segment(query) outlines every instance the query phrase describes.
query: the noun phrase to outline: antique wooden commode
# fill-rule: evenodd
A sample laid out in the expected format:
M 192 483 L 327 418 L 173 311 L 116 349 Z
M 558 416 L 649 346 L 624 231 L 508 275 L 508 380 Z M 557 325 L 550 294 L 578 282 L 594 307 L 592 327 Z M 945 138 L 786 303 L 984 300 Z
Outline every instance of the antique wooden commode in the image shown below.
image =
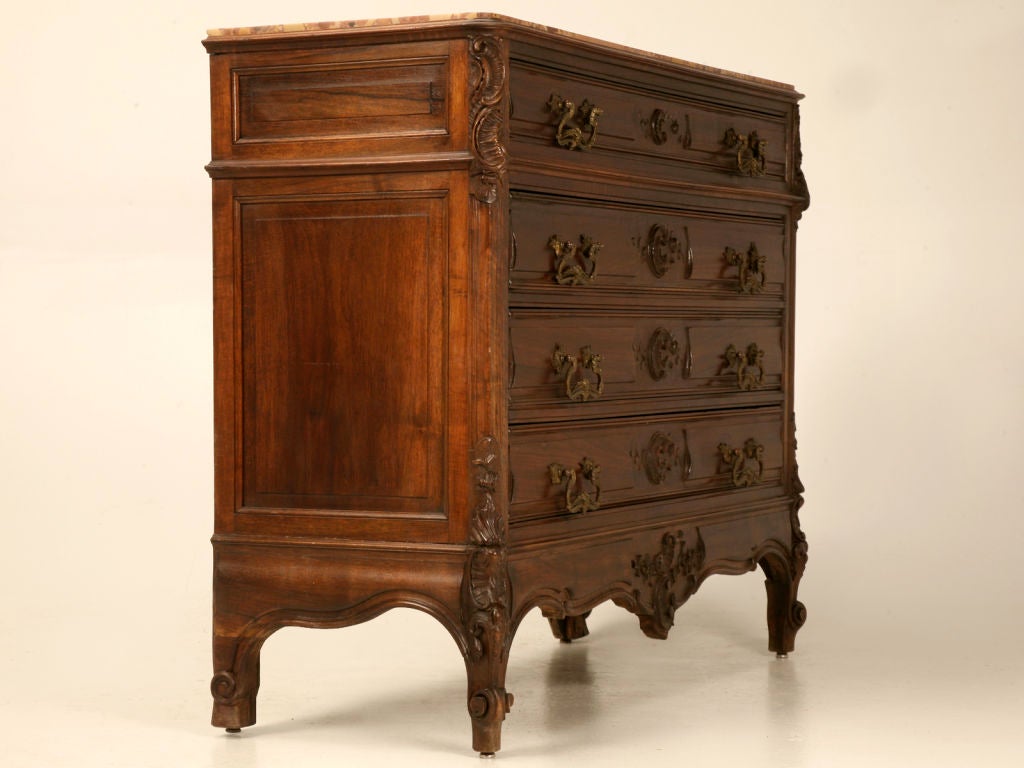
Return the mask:
M 806 562 L 793 422 L 793 313 L 795 228 L 809 198 L 800 168 L 797 93 L 789 86 L 668 59 L 491 14 L 212 31 L 204 42 L 211 56 L 215 346 L 214 725 L 234 730 L 255 723 L 260 647 L 282 626 L 341 627 L 401 606 L 424 610 L 447 627 L 465 658 L 474 749 L 488 755 L 500 748 L 500 727 L 513 702 L 504 680 L 512 636 L 525 614 L 537 606 L 563 641 L 584 636 L 588 611 L 607 599 L 638 615 L 644 634 L 664 639 L 677 609 L 708 575 L 763 569 L 767 578 L 769 649 L 786 654 L 806 616 L 796 590 Z

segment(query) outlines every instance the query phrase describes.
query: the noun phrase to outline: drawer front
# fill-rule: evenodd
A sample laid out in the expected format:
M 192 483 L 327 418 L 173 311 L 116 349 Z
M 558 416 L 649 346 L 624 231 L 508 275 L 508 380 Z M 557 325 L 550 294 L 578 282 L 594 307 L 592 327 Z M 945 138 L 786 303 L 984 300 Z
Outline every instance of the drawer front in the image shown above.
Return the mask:
M 337 157 L 453 149 L 457 138 L 453 134 L 455 111 L 461 108 L 454 69 L 460 53 L 447 41 L 293 52 L 288 54 L 246 53 L 213 58 L 215 82 L 230 83 L 230 89 L 215 91 L 214 110 L 215 132 L 214 159 L 289 159 L 299 157 Z
M 547 295 L 552 300 L 641 289 L 649 295 L 664 293 L 671 300 L 681 294 L 695 293 L 720 300 L 743 300 L 748 307 L 766 300 L 777 302 L 784 296 L 785 262 L 785 222 L 781 218 L 773 221 L 698 211 L 674 211 L 648 207 L 520 194 L 513 197 L 511 219 L 514 236 L 514 261 L 512 271 L 513 304 L 517 301 L 516 291 L 534 294 L 526 303 L 533 303 Z
M 782 111 L 775 115 L 642 92 L 628 86 L 611 84 L 545 70 L 518 63 L 511 78 L 513 158 L 519 153 L 548 162 L 573 163 L 622 172 L 641 168 L 662 177 L 770 189 L 785 189 L 789 154 L 788 116 Z
M 661 317 L 604 317 L 536 311 L 517 311 L 511 316 L 511 420 L 516 421 L 549 418 L 591 418 L 630 412 L 675 410 L 684 405 L 679 401 L 715 398 L 715 405 L 736 406 L 779 401 L 785 367 L 780 322 L 776 317 L 763 320 Z
M 511 430 L 510 455 L 513 484 L 510 512 L 512 520 L 541 517 L 586 515 L 637 502 L 713 492 L 742 493 L 780 486 L 783 461 L 781 412 L 773 409 L 735 414 L 622 421 L 611 425 L 549 425 Z

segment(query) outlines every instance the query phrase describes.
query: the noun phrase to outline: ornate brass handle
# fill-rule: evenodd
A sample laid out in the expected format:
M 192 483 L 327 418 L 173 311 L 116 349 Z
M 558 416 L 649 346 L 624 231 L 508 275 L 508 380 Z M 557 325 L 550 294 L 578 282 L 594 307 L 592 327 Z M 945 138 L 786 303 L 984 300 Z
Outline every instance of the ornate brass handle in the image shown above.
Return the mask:
M 597 399 L 603 392 L 603 378 L 600 365 L 602 358 L 588 345 L 581 348 L 578 356 L 563 351 L 557 344 L 551 358 L 553 367 L 558 376 L 564 378 L 566 395 L 572 401 L 585 401 Z M 584 371 L 589 371 L 594 378 L 587 377 Z
M 589 458 L 585 457 L 579 462 L 579 474 L 575 469 L 556 463 L 550 464 L 548 468 L 553 486 L 565 483 L 565 497 L 566 511 L 575 514 L 600 509 L 600 477 L 601 467 Z
M 763 292 L 766 281 L 766 257 L 759 254 L 756 244 L 752 242 L 745 253 L 741 253 L 727 246 L 723 255 L 727 265 L 738 267 L 738 293 L 754 294 Z
M 673 232 L 661 224 L 654 224 L 649 232 L 647 242 L 641 248 L 642 253 L 646 256 L 649 268 L 656 277 L 661 278 L 666 274 L 671 265 L 679 259 L 684 246 Z M 686 264 L 683 277 L 690 279 L 693 268 L 693 253 L 690 243 L 688 227 L 683 228 L 685 244 Z
M 753 438 L 748 438 L 742 449 L 735 449 L 722 442 L 718 447 L 722 462 L 731 472 L 733 485 L 738 488 L 752 486 L 762 481 L 764 470 L 764 446 L 756 442 Z
M 556 144 L 569 149 L 589 150 L 596 141 L 599 118 L 603 110 L 585 99 L 578 108 L 573 101 L 551 93 L 547 107 L 558 119 L 555 140 Z
M 554 252 L 555 256 L 554 265 L 554 280 L 560 285 L 583 285 L 594 280 L 596 276 L 597 254 L 604 245 L 581 233 L 579 246 L 569 240 L 561 241 L 557 235 L 552 235 L 547 244 Z
M 729 149 L 735 150 L 737 161 L 737 169 L 740 174 L 753 177 L 766 175 L 766 168 L 767 140 L 759 138 L 755 130 L 746 135 L 738 133 L 731 127 L 726 133 L 722 143 Z
M 749 391 L 761 386 L 764 382 L 765 372 L 763 363 L 764 351 L 760 349 L 756 343 L 750 343 L 744 352 L 739 351 L 736 346 L 731 344 L 727 347 L 723 356 L 725 360 L 724 371 L 728 373 L 735 372 L 739 389 Z

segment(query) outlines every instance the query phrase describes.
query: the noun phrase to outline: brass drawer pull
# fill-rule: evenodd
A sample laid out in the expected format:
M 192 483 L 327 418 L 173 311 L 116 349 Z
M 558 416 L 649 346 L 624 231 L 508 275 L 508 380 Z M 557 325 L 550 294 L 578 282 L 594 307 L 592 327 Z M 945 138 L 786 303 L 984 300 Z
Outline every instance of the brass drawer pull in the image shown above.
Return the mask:
M 603 110 L 585 99 L 578 108 L 573 101 L 563 98 L 559 95 L 551 94 L 547 107 L 558 119 L 555 140 L 556 144 L 569 149 L 589 150 L 596 141 L 599 118 Z
M 603 392 L 603 378 L 600 365 L 602 358 L 588 345 L 581 348 L 578 355 L 563 352 L 560 345 L 556 345 L 552 358 L 552 365 L 557 375 L 564 379 L 566 395 L 571 401 L 587 401 L 597 399 Z M 586 371 L 590 372 L 592 378 L 587 375 Z
M 554 280 L 560 285 L 583 285 L 592 281 L 596 278 L 597 254 L 604 245 L 581 233 L 579 246 L 570 240 L 561 241 L 557 235 L 552 235 L 547 244 L 554 252 Z
M 726 132 L 722 143 L 729 149 L 735 150 L 737 161 L 737 171 L 744 176 L 758 177 L 766 175 L 767 140 L 759 139 L 756 130 L 747 135 L 737 133 L 734 129 L 730 128 Z
M 727 265 L 738 267 L 738 293 L 754 294 L 763 292 L 766 281 L 766 257 L 760 255 L 755 243 L 751 243 L 746 253 L 741 253 L 727 246 L 723 255 Z
M 738 388 L 747 391 L 755 389 L 763 385 L 765 377 L 765 371 L 763 363 L 764 351 L 760 349 L 756 343 L 750 343 L 744 352 L 740 352 L 735 345 L 730 344 L 726 349 L 724 355 L 725 362 L 723 366 L 724 372 L 736 374 Z
M 601 466 L 585 456 L 579 463 L 579 473 L 576 469 L 552 462 L 548 467 L 552 485 L 565 484 L 565 503 L 567 512 L 575 514 L 598 510 L 600 506 L 600 478 Z
M 756 442 L 753 438 L 748 438 L 742 449 L 735 449 L 724 443 L 720 443 L 718 447 L 722 463 L 730 469 L 733 486 L 738 488 L 747 487 L 757 484 L 763 479 L 764 469 L 764 446 Z

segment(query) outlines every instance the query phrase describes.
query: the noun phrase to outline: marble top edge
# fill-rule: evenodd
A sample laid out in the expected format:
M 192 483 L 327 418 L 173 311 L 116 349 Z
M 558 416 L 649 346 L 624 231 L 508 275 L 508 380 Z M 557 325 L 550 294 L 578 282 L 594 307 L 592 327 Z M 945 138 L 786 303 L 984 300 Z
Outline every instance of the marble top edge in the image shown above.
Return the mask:
M 651 52 L 564 30 L 495 13 L 483 12 L 460 13 L 339 21 L 285 24 L 227 28 L 207 29 L 208 41 L 228 41 L 232 39 L 288 36 L 308 34 L 326 34 L 365 29 L 392 27 L 441 25 L 477 21 L 490 21 L 541 32 L 570 40 L 598 45 L 627 53 L 651 57 L 664 62 L 710 73 L 795 92 L 793 85 L 760 77 L 700 64 L 670 56 Z

